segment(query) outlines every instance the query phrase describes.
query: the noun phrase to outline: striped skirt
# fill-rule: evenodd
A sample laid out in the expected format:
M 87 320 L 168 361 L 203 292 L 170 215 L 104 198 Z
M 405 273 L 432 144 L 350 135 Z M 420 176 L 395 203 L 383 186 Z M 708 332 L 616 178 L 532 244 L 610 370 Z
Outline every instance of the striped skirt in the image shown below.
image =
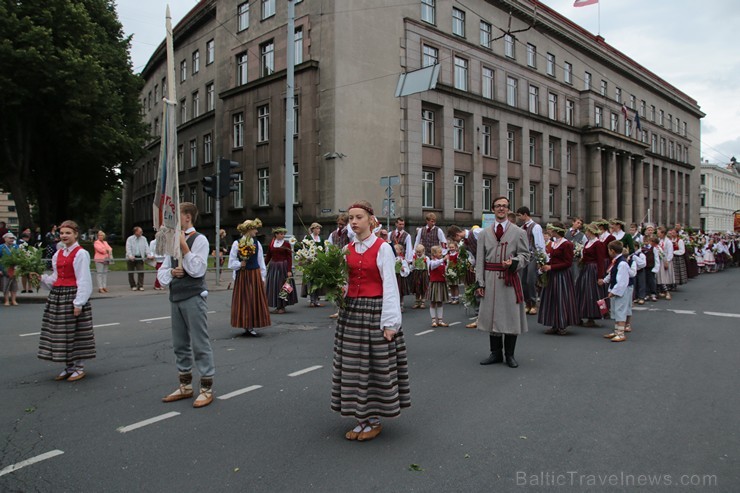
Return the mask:
M 673 263 L 675 280 L 675 284 L 682 285 L 687 283 L 688 279 L 688 274 L 685 255 L 674 255 L 672 262 Z
M 692 258 L 686 258 L 687 270 L 687 275 L 689 279 L 696 278 L 699 274 L 699 266 L 697 262 L 697 257 Z M 703 265 L 703 259 L 702 262 Z
M 271 322 L 264 285 L 261 276 L 260 269 L 240 269 L 235 272 L 235 278 L 232 295 L 231 316 L 231 327 L 245 329 L 271 326 Z
M 661 259 L 661 264 L 656 275 L 656 283 L 659 285 L 668 285 L 675 284 L 674 270 L 672 261 L 667 263 L 668 267 L 667 270 L 664 266 L 665 261 Z
M 73 302 L 77 293 L 77 287 L 53 287 L 49 295 L 44 310 L 42 321 L 38 358 L 55 362 L 70 363 L 75 361 L 95 358 L 96 354 L 91 307 L 89 302 L 84 305 L 79 316 L 75 318 Z
M 412 282 L 412 293 L 418 298 L 426 298 L 429 285 L 429 275 L 428 270 L 413 270 L 411 274 Z
M 396 279 L 400 297 L 402 302 L 404 296 L 411 293 L 409 286 L 409 282 L 410 276 L 403 277 L 398 272 L 396 275 Z
M 430 303 L 446 303 L 449 301 L 447 285 L 446 281 L 441 281 L 437 282 L 430 282 L 427 292 L 428 292 L 428 299 Z
M 587 263 L 582 266 L 575 287 L 577 309 L 580 318 L 595 319 L 599 319 L 603 317 L 596 302 L 603 297 L 598 285 L 597 265 L 592 263 Z
M 538 314 L 538 322 L 543 325 L 561 329 L 573 325 L 579 324 L 582 320 L 579 316 L 571 270 L 569 267 L 563 270 L 548 272 L 548 281 L 542 292 L 540 310 Z
M 371 417 L 394 417 L 400 415 L 401 409 L 411 406 L 407 356 L 404 337 L 400 328 L 392 342 L 386 340 L 380 327 L 382 307 L 382 298 L 345 298 L 346 307 L 340 311 L 335 335 L 332 377 L 331 409 L 344 416 L 364 420 Z
M 293 288 L 292 292 L 288 294 L 287 301 L 279 298 L 279 294 L 287 279 L 287 261 L 271 261 L 268 266 L 266 279 L 267 289 L 267 296 L 268 306 L 280 308 L 298 303 L 298 294 L 295 288 L 295 283 L 292 276 L 289 281 Z

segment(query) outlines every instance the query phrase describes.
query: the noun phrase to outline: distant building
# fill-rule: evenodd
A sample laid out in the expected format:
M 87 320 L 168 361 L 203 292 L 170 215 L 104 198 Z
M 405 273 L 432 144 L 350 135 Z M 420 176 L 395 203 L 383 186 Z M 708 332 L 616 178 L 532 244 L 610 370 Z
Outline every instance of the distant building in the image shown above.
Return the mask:
M 19 233 L 19 222 L 15 204 L 11 194 L 0 190 L 0 220 L 6 223 L 8 229 L 17 234 Z
M 380 212 L 384 191 L 378 180 L 384 176 L 400 176 L 401 184 L 395 191 L 395 213 L 418 225 L 426 212 L 435 211 L 441 224 L 477 224 L 495 196 L 509 196 L 512 208 L 527 205 L 539 221 L 616 217 L 639 222 L 649 215 L 656 223 L 699 225 L 700 107 L 695 100 L 605 42 L 539 2 L 492 0 L 418 0 L 380 8 L 364 3 L 330 0 L 296 2 L 295 108 L 295 173 L 296 231 L 315 220 L 328 226 L 354 199 L 369 199 Z M 203 192 L 200 179 L 213 173 L 219 155 L 241 163 L 238 190 L 225 199 L 221 219 L 228 229 L 247 218 L 260 217 L 267 226 L 284 223 L 284 164 L 287 2 L 272 0 L 246 1 L 201 0 L 174 29 L 181 199 L 195 202 L 201 211 L 200 229 L 212 235 L 213 203 Z M 165 50 L 162 43 L 143 70 L 142 114 L 153 136 L 128 183 L 133 223 L 150 223 L 159 149 L 162 92 L 166 87 Z M 440 63 L 440 77 L 436 89 L 400 98 L 393 97 L 399 74 Z
M 701 164 L 700 187 L 700 201 L 701 205 L 700 216 L 700 226 L 702 230 L 712 232 L 720 232 L 733 231 L 734 225 L 734 212 L 740 210 L 740 171 L 734 157 L 730 164 L 724 165 L 709 164 L 707 160 Z

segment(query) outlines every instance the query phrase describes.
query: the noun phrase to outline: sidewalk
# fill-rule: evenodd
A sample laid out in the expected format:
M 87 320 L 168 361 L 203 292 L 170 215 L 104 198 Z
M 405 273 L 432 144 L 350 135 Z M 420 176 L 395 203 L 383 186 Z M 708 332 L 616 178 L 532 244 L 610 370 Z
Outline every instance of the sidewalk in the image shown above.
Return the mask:
M 101 299 L 107 299 L 131 296 L 142 296 L 154 294 L 165 294 L 168 290 L 160 291 L 154 290 L 154 282 L 156 271 L 150 270 L 144 272 L 144 291 L 132 291 L 128 281 L 128 274 L 125 272 L 109 272 L 108 277 L 108 293 L 99 293 L 96 278 L 96 273 L 92 272 L 93 285 L 92 300 Z M 215 269 L 209 269 L 206 278 L 207 287 L 209 292 L 225 291 L 230 282 L 232 274 L 230 270 L 222 271 L 221 276 L 221 283 L 217 285 Z M 30 303 L 45 303 L 49 291 L 41 287 L 37 293 L 22 293 L 20 288 L 17 294 L 17 300 L 19 304 Z

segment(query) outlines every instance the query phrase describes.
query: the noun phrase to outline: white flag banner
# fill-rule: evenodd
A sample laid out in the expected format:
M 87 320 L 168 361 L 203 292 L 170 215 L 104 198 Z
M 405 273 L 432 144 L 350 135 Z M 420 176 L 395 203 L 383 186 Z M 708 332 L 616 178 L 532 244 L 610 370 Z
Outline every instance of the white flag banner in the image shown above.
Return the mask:
M 153 221 L 156 234 L 156 256 L 169 255 L 177 259 L 181 257 L 180 248 L 179 186 L 177 154 L 176 105 L 175 88 L 174 83 L 168 80 L 168 92 L 163 105 L 162 128 L 158 174 L 153 206 Z M 174 68 L 171 19 L 168 5 L 166 22 L 167 40 L 167 59 L 168 73 L 172 73 Z

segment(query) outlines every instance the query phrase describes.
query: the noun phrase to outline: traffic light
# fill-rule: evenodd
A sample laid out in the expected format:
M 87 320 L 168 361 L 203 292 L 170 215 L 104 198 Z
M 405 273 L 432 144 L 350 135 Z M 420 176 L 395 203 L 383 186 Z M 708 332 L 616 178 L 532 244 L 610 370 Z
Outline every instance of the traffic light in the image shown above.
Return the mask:
M 210 175 L 212 176 L 207 176 L 202 179 L 203 189 L 206 194 L 207 195 L 215 198 L 217 195 L 216 184 L 217 186 L 217 179 L 216 175 Z
M 220 190 L 219 190 L 221 198 L 227 197 L 229 193 L 238 189 L 236 185 L 235 186 L 232 181 L 240 177 L 232 172 L 240 167 L 239 163 L 235 161 L 232 161 L 226 158 L 220 158 L 219 162 L 220 184 Z

